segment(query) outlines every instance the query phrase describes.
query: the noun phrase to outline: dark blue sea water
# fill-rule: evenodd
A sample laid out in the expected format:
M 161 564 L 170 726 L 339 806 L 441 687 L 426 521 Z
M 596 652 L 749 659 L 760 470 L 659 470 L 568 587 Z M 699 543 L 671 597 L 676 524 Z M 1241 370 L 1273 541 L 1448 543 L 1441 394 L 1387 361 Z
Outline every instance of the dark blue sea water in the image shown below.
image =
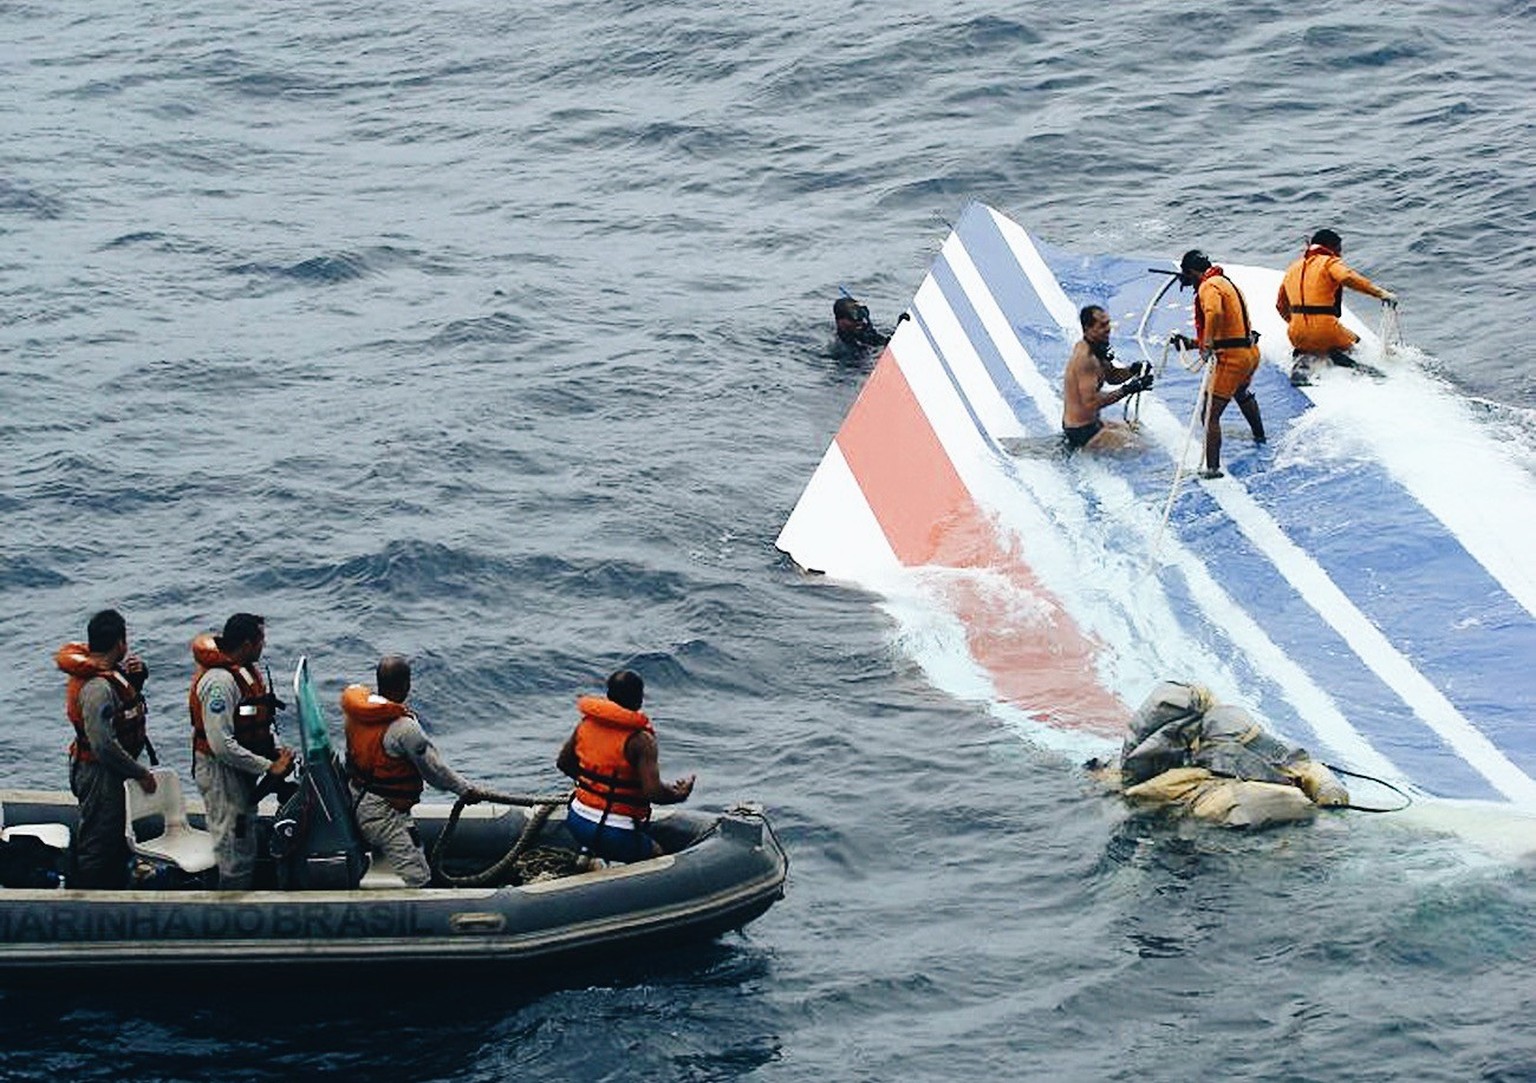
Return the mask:
M 1385 6 L 1344 3 L 869 4 L 352 2 L 139 4 L 0 3 L 0 690 L 5 783 L 62 788 L 66 731 L 51 651 L 105 604 L 120 606 L 150 667 L 153 735 L 185 777 L 186 641 L 239 608 L 266 613 L 274 673 L 306 653 L 329 694 L 396 649 L 416 659 L 416 701 L 452 763 L 503 789 L 548 789 L 576 696 L 622 663 L 644 671 L 668 773 L 699 772 L 698 805 L 763 801 L 793 854 L 787 898 L 743 933 L 695 948 L 476 989 L 415 972 L 299 1002 L 102 988 L 53 997 L 0 991 L 0 1079 L 795 1079 L 1536 1079 L 1536 868 L 1386 816 L 1246 837 L 1133 820 L 1065 761 L 934 690 L 867 595 L 800 576 L 771 544 L 864 375 L 826 355 L 830 304 L 843 284 L 890 322 L 966 202 L 981 198 L 1067 248 L 1175 254 L 1196 244 L 1230 261 L 1283 265 L 1320 224 L 1340 229 L 1353 264 L 1401 295 L 1405 336 L 1513 439 L 1532 442 L 1536 381 L 1528 334 L 1536 261 L 1536 10 L 1525 0 Z

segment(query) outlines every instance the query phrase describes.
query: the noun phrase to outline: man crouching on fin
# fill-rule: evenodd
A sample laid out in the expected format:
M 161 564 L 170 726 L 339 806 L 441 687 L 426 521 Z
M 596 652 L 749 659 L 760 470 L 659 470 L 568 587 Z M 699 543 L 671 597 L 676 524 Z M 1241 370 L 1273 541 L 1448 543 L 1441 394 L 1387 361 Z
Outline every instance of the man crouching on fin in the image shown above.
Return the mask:
M 1099 416 L 1101 409 L 1153 387 L 1153 376 L 1143 361 L 1124 368 L 1116 365 L 1110 344 L 1111 322 L 1108 313 L 1101 306 L 1089 305 L 1079 311 L 1084 337 L 1074 346 L 1066 367 L 1063 391 L 1063 439 L 1067 453 L 1086 447 L 1096 449 L 1123 446 L 1130 439 L 1130 429 L 1124 424 L 1103 422 Z M 1105 384 L 1114 385 L 1112 390 L 1104 391 Z
M 665 785 L 660 778 L 658 745 L 648 716 L 640 711 L 644 695 L 644 680 L 635 672 L 621 669 L 607 679 L 607 697 L 583 696 L 577 702 L 582 718 L 558 754 L 557 767 L 577 782 L 566 820 L 569 832 L 586 851 L 606 860 L 629 862 L 660 855 L 664 851 L 646 830 L 653 804 L 684 803 L 694 788 L 695 776 L 690 775 Z
M 1354 368 L 1379 377 L 1382 371 L 1357 361 L 1351 352 L 1359 337 L 1342 325 L 1342 295 L 1345 288 L 1368 294 L 1395 308 L 1396 296 L 1347 266 L 1341 258 L 1342 242 L 1338 232 L 1322 228 L 1313 234 L 1305 251 L 1287 270 L 1276 300 L 1276 310 L 1286 320 L 1294 361 L 1290 379 L 1293 386 L 1309 386 L 1314 366 L 1324 359 L 1339 367 Z
M 444 761 L 406 701 L 411 688 L 411 669 L 406 657 L 387 654 L 376 667 L 377 693 L 357 683 L 346 688 L 341 697 L 347 744 L 347 773 L 354 797 L 357 826 L 365 842 L 382 853 L 409 887 L 426 887 L 431 880 L 431 870 L 410 812 L 422 795 L 425 781 L 461 797 L 467 804 L 486 800 L 486 791 L 466 781 Z

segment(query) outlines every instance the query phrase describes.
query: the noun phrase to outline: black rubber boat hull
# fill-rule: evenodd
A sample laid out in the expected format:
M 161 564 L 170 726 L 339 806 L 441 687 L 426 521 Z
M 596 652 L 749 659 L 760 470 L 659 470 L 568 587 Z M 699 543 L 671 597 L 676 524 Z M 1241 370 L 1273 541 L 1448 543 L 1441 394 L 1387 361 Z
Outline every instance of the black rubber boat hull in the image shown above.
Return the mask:
M 0 975 L 60 977 L 99 970 L 176 973 L 232 968 L 247 974 L 278 967 L 352 968 L 399 964 L 487 967 L 546 966 L 555 960 L 711 937 L 753 921 L 782 896 L 789 861 L 766 819 L 751 809 L 717 815 L 659 809 L 654 832 L 672 852 L 658 858 L 515 887 L 411 889 L 387 886 L 340 891 L 73 890 L 0 888 Z M 453 864 L 465 872 L 488 865 L 510 848 L 526 822 L 523 809 L 488 810 L 468 809 L 452 840 Z M 69 795 L 2 793 L 7 827 L 54 822 L 73 826 L 75 807 Z M 416 819 L 429 849 L 447 821 L 445 806 L 419 807 Z M 537 844 L 574 849 L 558 811 L 542 829 Z

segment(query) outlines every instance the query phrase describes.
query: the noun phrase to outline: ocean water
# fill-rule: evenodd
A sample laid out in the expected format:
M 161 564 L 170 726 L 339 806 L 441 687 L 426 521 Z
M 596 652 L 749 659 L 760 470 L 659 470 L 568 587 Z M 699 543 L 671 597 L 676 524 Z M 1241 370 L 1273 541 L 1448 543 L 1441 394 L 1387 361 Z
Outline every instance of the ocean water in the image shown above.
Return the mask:
M 11 721 L 0 733 L 7 785 L 62 788 L 67 735 L 51 653 L 103 605 L 119 605 L 151 670 L 152 735 L 186 776 L 187 640 L 240 608 L 265 613 L 274 675 L 306 653 L 326 693 L 370 674 L 379 653 L 404 650 L 416 661 L 415 700 L 451 763 L 500 789 L 546 789 L 578 695 L 622 664 L 645 673 L 667 773 L 698 772 L 697 805 L 764 802 L 794 860 L 786 899 L 744 931 L 713 943 L 466 991 L 434 973 L 308 1000 L 95 988 L 48 996 L 0 990 L 0 1079 L 268 1080 L 329 1075 L 409 1080 L 592 1079 L 1479 1079 L 1536 1079 L 1536 869 L 1528 858 L 1483 852 L 1419 816 L 1358 816 L 1246 837 L 1133 818 L 1063 756 L 932 687 L 921 654 L 868 595 L 800 575 L 771 543 L 865 375 L 828 354 L 831 300 L 846 286 L 889 325 L 966 202 L 981 198 L 1059 246 L 1283 265 L 1321 224 L 1343 232 L 1348 260 L 1402 297 L 1401 325 L 1427 366 L 1520 448 L 1536 448 L 1536 372 L 1526 334 L 1536 274 L 1536 13 L 1531 2 L 1415 5 L 1130 3 L 1054 6 L 578 2 L 556 7 L 459 2 L 176 5 L 0 3 L 0 689 Z

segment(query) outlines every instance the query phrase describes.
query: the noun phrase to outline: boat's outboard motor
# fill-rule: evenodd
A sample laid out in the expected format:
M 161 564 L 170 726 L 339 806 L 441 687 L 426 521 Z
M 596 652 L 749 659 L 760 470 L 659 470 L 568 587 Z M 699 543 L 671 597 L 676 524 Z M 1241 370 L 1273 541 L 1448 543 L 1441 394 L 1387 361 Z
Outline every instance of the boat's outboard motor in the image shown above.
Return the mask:
M 357 888 L 365 868 L 366 850 L 355 824 L 350 793 L 340 764 L 331 746 L 328 730 L 308 673 L 307 658 L 300 658 L 295 676 L 295 692 L 298 705 L 303 760 L 298 789 L 281 807 L 273 827 L 272 850 L 276 862 L 279 887 L 292 890 L 341 890 Z

